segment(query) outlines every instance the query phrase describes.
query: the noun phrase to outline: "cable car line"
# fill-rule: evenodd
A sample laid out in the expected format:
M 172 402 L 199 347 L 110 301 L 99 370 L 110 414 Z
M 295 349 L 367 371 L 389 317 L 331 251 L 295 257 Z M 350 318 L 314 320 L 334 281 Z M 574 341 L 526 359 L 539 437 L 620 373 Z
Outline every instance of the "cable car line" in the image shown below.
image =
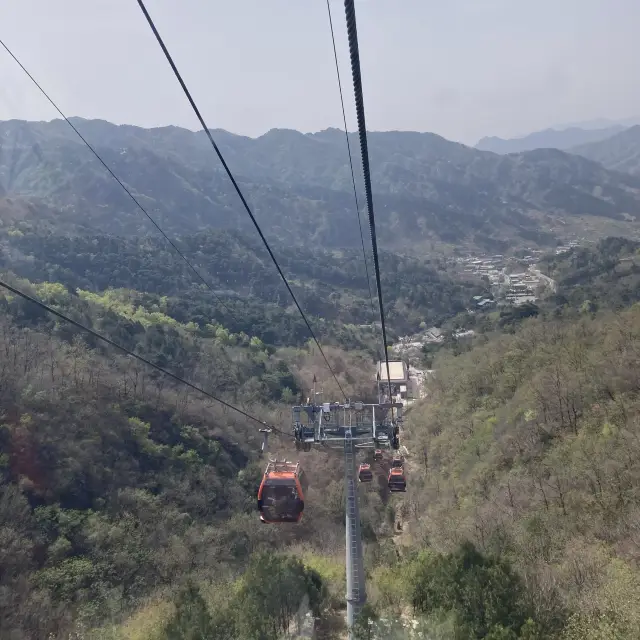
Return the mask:
M 363 257 L 368 287 L 372 318 L 376 316 L 375 315 L 373 296 L 367 258 L 366 253 L 358 198 L 353 165 L 351 149 L 348 132 L 342 87 L 339 66 L 335 38 L 331 11 L 330 6 L 330 0 L 326 1 L 334 55 L 339 92 L 343 118 L 345 135 L 348 153 L 357 217 L 362 246 Z
M 320 344 L 289 283 L 281 269 L 255 217 L 217 145 L 207 125 L 176 66 L 174 61 L 156 27 L 142 0 L 137 0 L 139 6 L 143 13 L 179 83 L 211 144 L 225 170 L 254 225 L 277 270 L 307 327 L 325 362 L 337 384 L 346 401 L 347 397 Z
M 235 406 L 217 397 L 212 394 L 163 368 L 149 360 L 124 347 L 103 335 L 62 313 L 33 297 L 0 280 L 0 285 L 12 293 L 30 302 L 98 339 L 121 351 L 125 354 L 134 358 L 182 384 L 204 395 L 209 398 L 272 431 L 288 438 L 293 436 Z
M 366 199 L 373 253 L 374 268 L 375 272 L 381 324 L 385 362 L 387 374 L 389 397 L 392 398 L 389 360 L 385 321 L 379 264 L 374 212 L 373 203 L 365 117 L 358 43 L 354 0 L 345 0 L 344 4 L 348 35 L 356 110 L 361 151 Z
M 0 38 L 0 44 L 20 67 L 33 83 L 82 141 L 137 206 L 161 234 L 174 250 L 184 261 L 198 278 L 210 291 L 219 304 L 229 312 L 234 320 L 237 322 L 235 315 L 228 306 L 224 303 L 211 286 L 196 269 L 184 254 L 162 229 L 154 219 L 102 158 L 95 149 L 86 139 L 32 75 L 21 62 L 6 44 Z
M 296 306 L 346 401 L 342 407 L 337 403 L 323 403 L 323 407 L 317 407 L 314 387 L 313 405 L 304 406 L 312 422 L 317 409 L 321 409 L 322 416 L 314 429 L 313 443 L 309 442 L 307 431 L 295 420 L 294 428 L 296 447 L 301 443 L 307 452 L 312 444 L 342 442 L 345 466 L 345 508 L 347 612 L 346 619 L 350 639 L 354 637 L 353 626 L 366 600 L 365 577 L 357 482 L 371 483 L 375 477 L 369 461 L 356 467 L 357 446 L 399 449 L 400 411 L 394 419 L 394 404 L 392 400 L 390 370 L 373 203 L 354 0 L 344 0 L 345 10 L 367 207 L 389 393 L 389 403 L 381 401 L 373 406 L 371 427 L 361 424 L 352 425 L 350 416 L 348 424 L 340 423 L 339 416 L 335 427 L 325 430 L 324 413 L 336 409 L 351 410 L 351 406 L 327 358 L 236 181 L 226 163 L 142 0 L 137 1 L 165 56 L 266 248 Z M 299 462 L 270 460 L 258 489 L 257 506 L 263 523 L 299 523 L 305 508 L 305 496 L 308 485 L 305 474 Z M 258 424 L 263 438 L 263 454 L 267 451 L 268 436 L 270 432 L 292 437 L 279 429 L 172 373 L 27 294 L 0 280 L 0 286 L 150 367 Z M 327 0 L 330 24 L 351 173 L 372 309 L 373 300 L 356 188 L 330 5 Z M 175 246 L 121 182 L 0 39 L 3 46 L 139 207 L 180 254 Z M 388 471 L 387 486 L 391 493 L 406 491 L 407 483 L 402 459 L 394 457 Z M 375 423 L 375 407 L 390 408 L 391 421 L 386 413 L 382 415 L 382 422 Z M 373 461 L 381 457 L 382 449 L 374 448 Z M 359 402 L 352 408 L 359 412 L 365 406 Z M 367 438 L 367 442 L 358 444 L 357 440 Z

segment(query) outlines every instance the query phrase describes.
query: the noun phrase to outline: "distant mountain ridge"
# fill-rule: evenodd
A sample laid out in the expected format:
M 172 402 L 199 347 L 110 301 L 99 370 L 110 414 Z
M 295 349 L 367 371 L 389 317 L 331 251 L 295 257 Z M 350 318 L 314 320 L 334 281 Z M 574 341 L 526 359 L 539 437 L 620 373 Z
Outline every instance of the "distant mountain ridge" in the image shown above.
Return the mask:
M 603 129 L 610 128 L 617 125 L 627 128 L 640 124 L 640 116 L 617 119 L 603 118 L 596 118 L 590 120 L 566 123 L 552 126 L 551 129 L 561 130 L 575 127 L 576 128 L 591 130 L 596 129 Z
M 484 137 L 477 143 L 475 148 L 501 154 L 517 153 L 542 148 L 552 148 L 567 150 L 580 145 L 606 139 L 624 130 L 624 126 L 616 124 L 605 128 L 593 129 L 587 129 L 572 127 L 561 130 L 551 129 L 535 132 L 521 138 L 505 139 L 498 137 Z
M 596 216 L 618 220 L 640 215 L 640 178 L 612 172 L 584 158 L 552 149 L 542 149 L 505 157 L 454 143 L 432 133 L 393 132 L 370 132 L 369 145 L 376 215 L 381 244 L 388 249 L 422 250 L 434 241 L 500 250 L 517 243 L 553 244 L 556 239 L 540 226 L 540 213 L 561 216 Z M 212 133 L 266 232 L 290 244 L 319 244 L 329 247 L 356 247 L 359 240 L 344 134 L 335 128 L 312 134 L 279 129 L 254 139 L 219 130 Z M 195 132 L 173 126 L 151 129 L 78 118 L 73 122 L 167 232 L 182 234 L 209 229 L 252 230 L 252 226 L 203 131 Z M 145 234 L 153 232 L 147 220 L 63 121 L 33 122 L 15 121 L 0 122 L 0 197 L 29 201 L 24 215 L 47 219 L 54 230 L 89 230 L 115 234 Z M 355 161 L 359 192 L 363 192 L 357 151 Z M 350 134 L 353 149 L 359 149 L 357 134 Z M 16 216 L 15 201 L 10 208 Z
M 572 149 L 571 152 L 582 156 L 599 163 L 611 170 L 620 171 L 640 176 L 640 125 L 636 125 L 619 133 L 611 138 L 578 146 Z

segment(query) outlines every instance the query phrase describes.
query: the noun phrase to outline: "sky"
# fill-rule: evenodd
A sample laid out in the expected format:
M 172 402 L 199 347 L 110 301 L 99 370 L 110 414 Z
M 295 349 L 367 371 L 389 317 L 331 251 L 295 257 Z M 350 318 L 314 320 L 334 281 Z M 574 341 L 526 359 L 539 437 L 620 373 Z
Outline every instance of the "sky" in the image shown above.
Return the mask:
M 355 0 L 367 126 L 369 130 L 428 130 L 469 145 L 486 135 L 512 137 L 559 124 L 601 118 L 620 119 L 640 116 L 640 1 L 631 0 Z M 210 127 L 256 137 L 275 127 L 310 132 L 343 125 L 325 0 L 146 0 L 146 5 Z M 150 127 L 173 124 L 195 130 L 200 128 L 135 0 L 0 0 L 0 37 L 66 114 Z M 0 119 L 50 120 L 58 116 L 11 58 L 0 47 Z M 356 128 L 343 1 L 331 0 L 350 131 Z

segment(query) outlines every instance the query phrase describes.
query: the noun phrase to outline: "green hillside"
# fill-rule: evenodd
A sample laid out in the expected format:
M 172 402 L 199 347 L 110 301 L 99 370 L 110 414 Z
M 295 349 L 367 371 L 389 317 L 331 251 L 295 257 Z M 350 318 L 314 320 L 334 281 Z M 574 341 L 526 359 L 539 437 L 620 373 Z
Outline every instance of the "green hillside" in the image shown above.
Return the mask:
M 318 471 L 331 462 L 325 452 L 309 453 L 306 465 L 314 479 L 303 523 L 286 531 L 261 525 L 255 516 L 255 495 L 262 471 L 259 455 L 261 437 L 256 424 L 177 384 L 134 360 L 124 357 L 9 293 L 0 297 L 0 451 L 0 533 L 3 542 L 0 557 L 0 637 L 68 637 L 77 631 L 99 635 L 151 598 L 150 623 L 167 611 L 167 633 L 181 623 L 181 602 L 199 602 L 200 583 L 237 586 L 224 625 L 238 624 L 238 633 L 249 633 L 247 624 L 264 624 L 271 634 L 283 626 L 281 613 L 261 601 L 260 572 L 281 571 L 284 581 L 277 605 L 297 608 L 306 593 L 313 607 L 324 607 L 329 588 L 315 569 L 328 535 L 341 524 L 336 482 Z M 288 432 L 290 428 L 290 405 L 315 373 L 324 381 L 318 354 L 310 349 L 269 350 L 257 337 L 232 334 L 223 327 L 211 327 L 208 335 L 198 331 L 195 323 L 181 323 L 159 309 L 130 305 L 131 295 L 70 294 L 64 286 L 54 283 L 33 284 L 10 278 L 21 288 L 144 356 Z M 365 357 L 330 349 L 326 351 L 346 391 L 364 397 L 372 386 Z M 375 501 L 364 512 L 373 542 L 385 529 L 384 507 Z M 304 544 L 306 564 L 279 555 Z M 263 618 L 257 621 L 240 614 L 247 603 L 262 608 Z M 280 452 L 295 455 L 288 439 L 273 442 Z M 289 592 L 288 579 L 297 584 L 295 597 Z M 325 380 L 326 393 L 335 392 L 330 380 Z
M 404 433 L 411 455 L 412 487 L 405 504 L 411 544 L 446 552 L 469 540 L 483 553 L 495 554 L 513 565 L 525 584 L 524 601 L 543 632 L 540 637 L 585 638 L 633 638 L 640 633 L 638 601 L 640 578 L 637 569 L 635 521 L 638 510 L 638 481 L 640 477 L 637 448 L 637 355 L 640 344 L 640 307 L 635 306 L 619 314 L 605 313 L 571 322 L 530 320 L 513 335 L 498 336 L 460 356 L 443 355 L 433 364 L 438 374 L 429 385 L 428 401 L 414 410 Z
M 170 305 L 180 317 L 193 316 L 202 325 L 213 318 L 234 331 L 250 332 L 271 344 L 299 344 L 309 338 L 308 330 L 297 313 L 284 313 L 292 305 L 289 295 L 268 255 L 257 239 L 242 233 L 209 231 L 175 238 L 180 248 L 223 302 L 223 307 L 197 277 L 162 239 L 81 234 L 69 236 L 21 220 L 0 231 L 0 265 L 33 280 L 53 280 L 70 287 L 102 291 L 110 287 L 131 289 L 171 297 Z M 336 336 L 344 332 L 344 325 L 365 325 L 377 318 L 377 308 L 372 311 L 361 249 L 331 250 L 320 247 L 284 244 L 276 242 L 273 249 L 302 306 L 308 314 L 315 316 L 319 334 Z M 440 258 L 422 259 L 381 251 L 382 282 L 390 328 L 398 332 L 415 332 L 422 321 L 437 324 L 463 310 L 473 296 L 482 291 L 485 285 L 451 278 Z M 349 347 L 348 338 L 342 336 L 339 343 Z
M 341 625 L 343 512 L 340 461 L 321 451 L 305 455 L 304 464 L 313 481 L 304 520 L 294 528 L 264 527 L 254 515 L 255 492 L 261 472 L 256 426 L 97 344 L 10 294 L 0 299 L 2 499 L 0 505 L 2 537 L 2 637 L 29 638 L 31 633 L 67 639 L 72 631 L 88 638 L 167 640 L 198 631 L 211 638 L 279 637 L 301 605 L 318 616 L 317 637 L 334 637 Z M 636 566 L 634 517 L 637 510 L 636 381 L 640 307 L 525 321 L 512 334 L 486 333 L 471 350 L 455 355 L 446 349 L 437 354 L 426 400 L 411 409 L 404 431 L 410 482 L 405 498 L 390 500 L 375 488 L 362 492 L 362 520 L 366 549 L 369 601 L 365 614 L 378 636 L 405 638 L 408 619 L 417 631 L 443 638 L 588 638 L 634 638 L 640 630 L 636 601 L 640 579 Z M 97 293 L 53 283 L 34 284 L 8 276 L 21 288 L 197 384 L 287 429 L 289 404 L 324 368 L 313 348 L 267 347 L 256 337 L 177 318 L 159 296 L 126 290 Z M 364 398 L 371 388 L 372 357 L 329 348 L 328 354 L 347 392 Z M 632 245 L 610 240 L 611 255 L 634 253 Z M 581 283 L 596 286 L 602 268 L 582 273 Z M 274 571 L 280 586 L 263 591 Z M 290 443 L 278 442 L 279 451 L 292 451 Z
M 622 309 L 640 300 L 640 243 L 624 238 L 606 238 L 593 247 L 577 247 L 567 253 L 546 258 L 541 265 L 545 272 L 557 281 L 557 294 L 554 301 L 562 306 L 568 304 L 586 311 L 596 310 L 599 306 L 609 309 Z

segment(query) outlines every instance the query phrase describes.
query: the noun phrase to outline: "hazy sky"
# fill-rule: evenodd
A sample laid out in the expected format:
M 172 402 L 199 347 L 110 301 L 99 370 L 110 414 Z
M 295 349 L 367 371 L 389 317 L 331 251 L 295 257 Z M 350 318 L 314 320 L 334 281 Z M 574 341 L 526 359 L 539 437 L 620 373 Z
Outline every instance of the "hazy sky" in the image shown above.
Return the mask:
M 470 144 L 485 135 L 513 136 L 560 123 L 603 117 L 616 119 L 640 115 L 640 2 L 636 0 L 356 0 L 367 126 L 369 130 L 428 130 Z M 325 0 L 147 0 L 147 6 L 210 126 L 254 136 L 275 127 L 314 131 L 342 124 Z M 198 130 L 198 125 L 135 0 L 0 0 L 0 36 L 67 114 L 147 126 L 174 124 Z M 0 49 L 0 118 L 51 119 L 56 114 L 6 53 Z M 349 129 L 355 129 L 343 4 L 341 0 L 331 0 L 348 110 Z

